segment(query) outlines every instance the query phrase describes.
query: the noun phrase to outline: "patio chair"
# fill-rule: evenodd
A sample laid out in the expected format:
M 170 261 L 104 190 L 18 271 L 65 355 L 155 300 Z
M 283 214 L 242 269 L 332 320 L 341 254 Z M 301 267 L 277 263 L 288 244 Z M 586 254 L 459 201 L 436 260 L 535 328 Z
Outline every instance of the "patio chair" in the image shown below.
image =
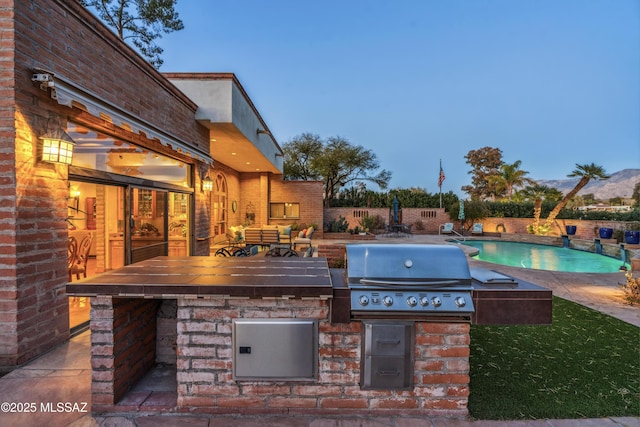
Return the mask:
M 293 243 L 294 250 L 298 249 L 297 248 L 297 245 L 308 245 L 310 248 L 312 245 L 312 236 L 314 232 L 314 228 L 313 227 L 309 227 L 306 231 L 301 231 L 298 236 L 299 237 L 296 237 Z
M 453 234 L 454 229 L 454 224 L 452 223 L 446 223 L 441 225 L 439 230 L 439 234 Z
M 87 263 L 89 256 L 91 246 L 92 242 L 92 238 L 91 234 L 87 234 L 81 241 L 77 248 L 75 259 L 69 269 L 69 273 L 70 277 L 75 273 L 77 279 L 80 279 L 80 274 L 82 274 L 85 279 L 87 276 Z M 72 245 L 70 242 L 70 246 Z
M 473 235 L 483 235 L 483 224 L 481 223 L 474 223 L 472 228 L 471 233 Z

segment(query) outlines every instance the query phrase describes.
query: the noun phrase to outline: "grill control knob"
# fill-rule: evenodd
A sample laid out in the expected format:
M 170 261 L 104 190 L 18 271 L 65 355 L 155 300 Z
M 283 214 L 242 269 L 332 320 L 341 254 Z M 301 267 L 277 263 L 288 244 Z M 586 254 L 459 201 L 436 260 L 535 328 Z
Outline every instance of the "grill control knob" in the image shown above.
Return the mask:
M 368 305 L 369 301 L 369 298 L 365 295 L 361 295 L 358 300 L 360 304 L 360 305 L 364 306 Z
M 418 301 L 416 297 L 414 296 L 409 296 L 407 299 L 407 304 L 411 307 L 415 307 L 418 303 Z
M 466 301 L 464 297 L 460 296 L 458 297 L 456 297 L 454 301 L 455 301 L 455 304 L 459 307 L 463 307 L 466 305 Z
M 429 305 L 429 301 L 428 297 L 424 296 L 420 298 L 420 304 L 423 306 L 427 306 Z
M 393 303 L 393 299 L 392 297 L 387 295 L 388 296 L 384 296 L 382 300 L 384 305 L 387 306 L 391 306 Z
M 436 296 L 431 299 L 432 305 L 435 307 L 440 307 L 442 304 L 442 302 L 440 298 Z

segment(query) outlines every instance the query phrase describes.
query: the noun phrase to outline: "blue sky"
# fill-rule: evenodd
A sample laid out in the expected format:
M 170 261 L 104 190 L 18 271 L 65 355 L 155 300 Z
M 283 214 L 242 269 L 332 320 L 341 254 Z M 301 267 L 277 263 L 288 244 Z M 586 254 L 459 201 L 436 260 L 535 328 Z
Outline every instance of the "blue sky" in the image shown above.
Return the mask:
M 164 50 L 162 72 L 234 72 L 281 145 L 305 131 L 324 137 L 340 136 L 375 152 L 382 168 L 393 172 L 389 188 L 421 187 L 436 193 L 440 158 L 446 175 L 442 190 L 466 196 L 459 188 L 471 182 L 464 156 L 470 151 L 488 146 L 501 148 L 504 162 L 520 161 L 531 179 L 562 179 L 575 169 L 575 164 L 596 163 L 610 173 L 627 168 L 640 168 L 640 0 L 340 0 L 310 1 L 274 0 L 178 0 L 177 10 L 186 28 L 158 40 Z

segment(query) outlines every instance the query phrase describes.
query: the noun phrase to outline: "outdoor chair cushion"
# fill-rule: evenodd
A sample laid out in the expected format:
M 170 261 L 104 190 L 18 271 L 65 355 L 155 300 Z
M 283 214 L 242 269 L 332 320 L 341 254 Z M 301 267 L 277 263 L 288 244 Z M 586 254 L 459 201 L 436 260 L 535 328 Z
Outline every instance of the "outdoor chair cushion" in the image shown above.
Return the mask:
M 314 232 L 314 227 L 310 227 L 305 230 L 301 231 L 298 236 L 294 241 L 293 245 L 295 250 L 299 244 L 303 245 L 307 245 L 311 246 L 311 239 Z
M 481 223 L 474 223 L 472 229 L 472 234 L 478 234 L 482 235 L 483 233 L 483 224 Z
M 446 223 L 441 226 L 441 233 L 444 234 L 452 234 L 453 232 L 453 223 Z

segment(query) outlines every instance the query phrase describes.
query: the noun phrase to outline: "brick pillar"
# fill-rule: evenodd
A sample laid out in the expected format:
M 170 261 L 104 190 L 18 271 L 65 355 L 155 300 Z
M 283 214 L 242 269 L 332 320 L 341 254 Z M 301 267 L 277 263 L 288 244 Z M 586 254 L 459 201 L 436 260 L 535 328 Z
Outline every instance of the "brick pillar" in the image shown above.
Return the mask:
M 5 128 L 0 136 L 0 371 L 8 371 L 55 347 L 69 338 L 68 299 L 64 291 L 68 276 L 66 259 L 67 255 L 67 204 L 68 190 L 66 185 L 67 167 L 38 161 L 37 155 L 39 144 L 37 136 L 46 121 L 46 117 L 27 117 L 22 114 L 13 115 L 14 109 L 0 109 L 0 115 L 6 123 L 15 123 L 16 129 Z M 7 92 L 5 102 L 10 103 L 14 101 Z
M 114 405 L 155 365 L 156 355 L 156 316 L 161 300 L 130 299 L 106 297 L 93 297 L 91 301 L 91 337 L 92 343 L 91 354 L 92 376 L 92 410 L 105 409 Z
M 346 268 L 346 246 L 343 244 L 318 244 L 318 257 L 327 257 L 328 266 L 331 268 Z

